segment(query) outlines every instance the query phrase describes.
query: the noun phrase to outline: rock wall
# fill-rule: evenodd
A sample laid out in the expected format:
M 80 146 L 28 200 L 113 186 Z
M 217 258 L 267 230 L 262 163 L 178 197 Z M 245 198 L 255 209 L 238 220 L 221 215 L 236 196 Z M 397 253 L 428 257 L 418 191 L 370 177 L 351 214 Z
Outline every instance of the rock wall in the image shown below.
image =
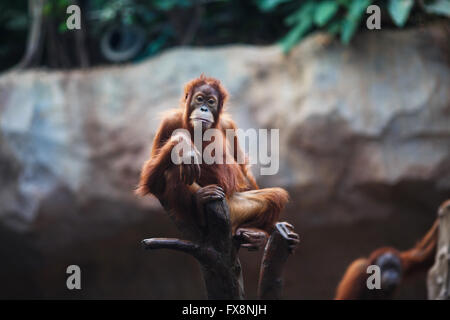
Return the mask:
M 366 32 L 358 36 L 349 48 L 321 34 L 310 37 L 285 57 L 278 47 L 230 46 L 211 49 L 182 48 L 171 50 L 140 64 L 80 71 L 48 72 L 44 70 L 0 75 L 0 174 L 2 185 L 0 192 L 0 271 L 0 297 L 163 298 L 205 298 L 198 268 L 188 257 L 170 252 L 142 252 L 138 241 L 149 236 L 172 236 L 177 234 L 155 199 L 137 199 L 133 194 L 141 166 L 148 155 L 161 112 L 178 106 L 183 84 L 201 73 L 220 78 L 232 96 L 228 109 L 241 128 L 280 128 L 280 172 L 273 176 L 258 176 L 258 165 L 253 169 L 262 186 L 281 186 L 288 189 L 292 198 L 284 217 L 295 224 L 303 240 L 298 253 L 286 266 L 286 298 L 331 298 L 338 280 L 349 262 L 381 245 L 391 245 L 407 249 L 431 225 L 440 202 L 450 195 L 450 99 L 449 36 L 444 25 L 403 31 Z M 259 254 L 242 252 L 248 295 L 254 298 Z M 83 289 L 77 292 L 67 291 L 65 268 L 71 264 L 79 264 L 83 273 Z M 424 278 L 416 281 L 399 294 L 404 298 L 426 297 Z

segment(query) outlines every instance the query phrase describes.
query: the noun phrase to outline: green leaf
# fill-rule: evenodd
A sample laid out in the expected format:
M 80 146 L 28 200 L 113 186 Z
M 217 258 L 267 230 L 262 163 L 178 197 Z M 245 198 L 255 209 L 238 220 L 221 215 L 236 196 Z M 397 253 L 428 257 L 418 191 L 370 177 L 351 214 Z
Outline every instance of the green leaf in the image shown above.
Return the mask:
M 178 4 L 179 7 L 184 8 L 188 8 L 192 6 L 195 1 L 185 0 L 177 0 Z
M 46 16 L 50 15 L 52 11 L 53 5 L 52 7 L 52 3 L 48 2 L 46 2 L 43 7 L 43 14 Z
M 67 25 L 66 22 L 61 22 L 58 27 L 58 31 L 59 33 L 63 33 L 67 31 L 68 31 Z
M 359 0 L 357 1 L 353 1 L 350 6 L 346 16 L 343 21 L 341 28 L 341 40 L 344 44 L 348 44 L 354 35 L 358 28 L 361 22 L 363 15 L 366 11 L 367 7 L 371 4 L 372 0 Z
M 300 21 L 304 19 L 310 19 L 313 15 L 317 4 L 313 1 L 309 1 L 305 3 L 298 9 L 293 13 L 287 17 L 286 17 L 284 21 L 286 25 L 290 26 L 295 25 Z
M 289 0 L 258 0 L 256 3 L 258 7 L 259 7 L 261 11 L 267 12 L 272 10 L 279 5 L 285 2 L 291 1 Z
M 340 5 L 344 6 L 345 7 L 350 7 L 351 3 L 356 1 L 354 0 L 337 0 L 336 2 Z
M 149 56 L 153 55 L 157 53 L 162 49 L 165 44 L 167 40 L 167 37 L 163 36 L 164 37 L 160 37 L 155 40 L 148 45 L 145 51 L 145 53 Z
M 137 13 L 141 16 L 145 23 L 149 23 L 153 22 L 156 18 L 157 16 L 154 12 L 147 10 L 141 10 Z
M 344 20 L 342 25 L 341 28 L 341 40 L 344 44 L 348 44 L 352 38 L 356 31 L 359 25 L 359 22 L 354 20 Z
M 314 15 L 314 23 L 319 26 L 321 27 L 328 23 L 335 14 L 339 8 L 339 4 L 337 2 L 333 1 L 325 1 L 323 2 L 322 2 L 316 7 Z
M 177 1 L 175 0 L 154 0 L 154 6 L 158 9 L 162 11 L 168 11 L 172 9 L 177 5 Z
M 408 18 L 411 9 L 414 3 L 413 0 L 389 0 L 388 5 L 388 10 L 395 24 L 399 27 L 403 27 L 405 24 Z
M 24 30 L 26 29 L 28 24 L 28 20 L 26 15 L 17 15 L 16 17 L 10 20 L 5 23 L 5 27 L 11 30 Z
M 126 25 L 131 25 L 133 24 L 135 19 L 134 20 L 134 16 L 130 14 L 127 14 L 122 17 L 122 22 Z
M 430 3 L 426 2 L 424 5 L 425 9 L 426 12 L 432 14 L 443 15 L 449 17 L 450 17 L 450 1 L 448 0 L 435 0 Z
M 372 0 L 353 0 L 349 8 L 348 15 L 347 13 L 348 18 L 355 20 L 360 20 L 362 16 L 366 11 L 368 6 L 372 3 Z
M 327 26 L 327 32 L 331 34 L 336 35 L 340 33 L 341 31 L 341 27 L 343 23 L 343 21 L 342 20 L 338 20 L 331 23 Z
M 306 16 L 305 18 L 300 21 L 299 22 L 293 29 L 291 29 L 285 37 L 281 39 L 280 44 L 282 48 L 283 52 L 287 53 L 291 50 L 293 46 L 298 43 L 305 34 L 312 28 L 313 24 L 312 16 Z

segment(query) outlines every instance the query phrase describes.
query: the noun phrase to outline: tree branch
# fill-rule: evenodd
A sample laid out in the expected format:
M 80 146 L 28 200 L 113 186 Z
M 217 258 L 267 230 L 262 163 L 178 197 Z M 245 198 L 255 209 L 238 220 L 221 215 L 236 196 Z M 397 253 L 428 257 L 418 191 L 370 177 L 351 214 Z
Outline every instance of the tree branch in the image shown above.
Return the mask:
M 286 261 L 289 256 L 294 250 L 299 241 L 299 236 L 292 230 L 294 230 L 293 226 L 286 222 L 278 222 L 267 243 L 261 265 L 260 276 L 258 288 L 258 295 L 260 299 L 268 300 L 281 299 L 283 283 L 282 276 L 282 272 Z
M 204 211 L 206 218 L 207 229 L 200 229 L 191 225 L 194 222 L 189 219 L 182 220 L 177 218 L 176 224 L 180 231 L 184 232 L 189 239 L 194 239 L 192 241 L 164 238 L 156 238 L 146 239 L 142 241 L 144 248 L 149 249 L 172 249 L 190 254 L 197 259 L 201 266 L 202 271 L 207 293 L 209 299 L 243 299 L 243 294 L 242 275 L 237 253 L 239 247 L 233 240 L 231 232 L 231 225 L 228 206 L 225 200 L 211 202 L 205 205 Z
M 142 240 L 142 244 L 145 249 L 152 249 L 150 250 L 159 249 L 169 249 L 184 252 L 196 256 L 199 254 L 200 248 L 198 245 L 190 241 L 173 238 L 151 238 Z

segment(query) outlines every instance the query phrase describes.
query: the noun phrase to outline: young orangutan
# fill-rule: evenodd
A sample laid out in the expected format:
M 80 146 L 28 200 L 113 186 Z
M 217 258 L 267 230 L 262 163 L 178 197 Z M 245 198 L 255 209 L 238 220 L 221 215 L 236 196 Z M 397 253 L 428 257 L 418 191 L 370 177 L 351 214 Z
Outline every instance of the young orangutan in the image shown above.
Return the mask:
M 236 136 L 232 139 L 227 139 L 225 133 L 227 129 L 236 130 L 236 125 L 229 115 L 223 111 L 228 95 L 219 80 L 202 75 L 188 83 L 185 87 L 181 109 L 169 111 L 160 126 L 155 137 L 150 158 L 143 166 L 137 191 L 139 195 L 153 194 L 158 198 L 163 206 L 180 218 L 188 216 L 196 219 L 199 225 L 204 226 L 205 222 L 203 207 L 207 202 L 226 198 L 229 207 L 233 234 L 241 239 L 244 248 L 255 249 L 263 245 L 288 200 L 288 193 L 280 188 L 259 189 L 254 178 L 248 168 L 247 162 L 237 163 L 238 155 L 242 154 Z M 194 130 L 205 131 L 212 128 L 221 132 L 220 141 L 203 141 L 203 150 L 211 143 L 216 143 L 223 151 L 223 162 L 208 164 L 200 160 L 201 155 L 194 143 Z M 189 145 L 189 151 L 178 155 L 187 161 L 175 165 L 172 159 L 172 150 L 179 144 Z M 182 133 L 173 134 L 176 129 L 185 129 L 190 135 Z M 234 151 L 230 151 L 230 145 L 232 145 Z M 227 157 L 233 161 L 224 161 Z

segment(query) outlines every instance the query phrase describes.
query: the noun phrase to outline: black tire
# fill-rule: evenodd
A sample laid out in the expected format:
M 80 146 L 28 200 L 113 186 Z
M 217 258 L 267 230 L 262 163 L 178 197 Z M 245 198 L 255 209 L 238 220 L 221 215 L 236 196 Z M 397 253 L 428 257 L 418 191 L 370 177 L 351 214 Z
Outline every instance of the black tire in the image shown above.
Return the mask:
M 101 38 L 100 43 L 100 50 L 104 58 L 110 62 L 116 63 L 128 61 L 134 58 L 141 50 L 145 42 L 145 35 L 144 30 L 136 26 L 119 25 L 115 25 L 109 28 L 108 28 Z

